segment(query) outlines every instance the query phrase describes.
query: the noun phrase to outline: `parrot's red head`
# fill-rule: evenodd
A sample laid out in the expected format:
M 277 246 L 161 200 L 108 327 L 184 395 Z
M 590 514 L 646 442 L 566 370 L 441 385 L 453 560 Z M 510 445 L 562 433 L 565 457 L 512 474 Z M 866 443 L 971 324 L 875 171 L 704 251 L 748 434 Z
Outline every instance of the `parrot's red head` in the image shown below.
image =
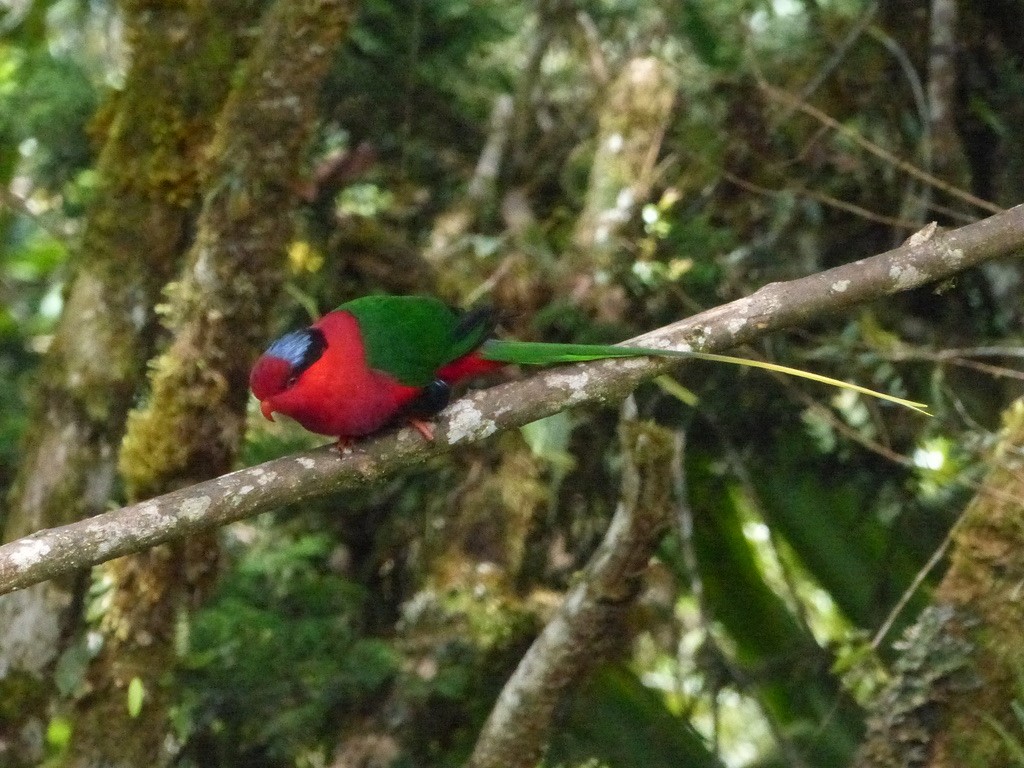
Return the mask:
M 327 346 L 326 338 L 320 329 L 311 327 L 286 334 L 273 342 L 255 364 L 250 375 L 250 387 L 253 394 L 261 403 L 261 411 L 266 418 L 272 420 L 272 414 L 275 409 L 273 398 L 294 386 L 306 370 L 321 358 Z

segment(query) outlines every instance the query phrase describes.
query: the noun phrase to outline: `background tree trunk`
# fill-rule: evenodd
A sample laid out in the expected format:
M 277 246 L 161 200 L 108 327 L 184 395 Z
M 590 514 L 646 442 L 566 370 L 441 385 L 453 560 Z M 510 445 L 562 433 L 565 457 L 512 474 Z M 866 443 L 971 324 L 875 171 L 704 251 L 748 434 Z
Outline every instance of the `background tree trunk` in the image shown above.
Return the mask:
M 894 666 L 894 678 L 868 718 L 869 732 L 855 763 L 860 768 L 921 765 L 936 768 L 977 765 L 1014 766 L 1024 737 L 1024 725 L 1014 713 L 1024 699 L 1021 678 L 1021 661 L 1024 657 L 1024 611 L 1019 594 L 1024 578 L 1024 529 L 1020 526 L 1024 495 L 1021 453 L 1024 442 L 1024 401 L 1018 400 L 1005 413 L 1003 431 L 990 459 L 991 469 L 964 513 L 953 537 L 950 567 L 936 591 L 933 603 L 899 644 L 900 657 Z
M 304 154 L 316 123 L 313 112 L 322 82 L 354 10 L 347 0 L 281 0 L 270 7 L 260 25 L 257 45 L 246 62 L 218 118 L 210 152 L 214 160 L 206 176 L 206 196 L 182 279 L 171 290 L 170 329 L 174 341 L 154 364 L 149 402 L 131 415 L 119 463 L 129 498 L 139 499 L 227 472 L 234 459 L 244 430 L 249 365 L 267 336 L 268 311 L 279 292 Z M 88 671 L 88 695 L 79 701 L 74 719 L 73 765 L 156 765 L 174 758 L 175 748 L 168 720 L 169 679 L 174 669 L 176 627 L 181 613 L 196 606 L 216 576 L 219 553 L 216 532 L 197 536 L 180 546 L 158 548 L 108 564 L 96 578 L 104 586 L 107 609 L 98 628 L 104 645 Z M 141 713 L 130 713 L 125 701 L 132 683 L 146 692 Z
M 107 507 L 114 487 L 118 452 L 128 410 L 136 395 L 154 345 L 154 306 L 179 260 L 200 187 L 201 166 L 215 113 L 223 99 L 233 63 L 241 55 L 246 37 L 232 21 L 251 10 L 249 2 L 219 0 L 195 9 L 156 9 L 132 2 L 124 3 L 126 39 L 130 62 L 123 91 L 109 101 L 104 145 L 96 165 L 99 184 L 95 205 L 90 209 L 62 317 L 44 361 L 18 475 L 10 496 L 3 539 L 8 540 L 89 516 Z M 33 764 L 40 759 L 41 740 L 15 747 L 18 733 L 41 735 L 45 704 L 53 689 L 47 681 L 56 660 L 77 632 L 83 583 L 78 574 L 0 598 L 0 625 L 11 629 L 0 634 L 0 697 L 11 705 L 0 710 L 0 743 L 11 743 L 15 760 Z
M 612 81 L 600 110 L 595 156 L 591 167 L 583 210 L 577 220 L 573 237 L 573 259 L 569 268 L 574 282 L 569 287 L 574 299 L 585 302 L 602 320 L 612 321 L 622 317 L 626 310 L 621 265 L 625 229 L 648 198 L 654 179 L 654 168 L 676 99 L 676 77 L 666 63 L 653 56 L 630 60 L 616 79 Z

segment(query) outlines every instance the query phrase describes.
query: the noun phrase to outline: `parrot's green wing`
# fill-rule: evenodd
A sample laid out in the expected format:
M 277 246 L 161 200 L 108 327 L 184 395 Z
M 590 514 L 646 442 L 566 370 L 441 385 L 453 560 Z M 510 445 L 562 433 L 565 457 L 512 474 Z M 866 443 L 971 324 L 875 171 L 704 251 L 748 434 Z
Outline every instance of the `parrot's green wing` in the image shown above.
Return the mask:
M 461 315 L 437 299 L 418 296 L 372 295 L 353 300 L 337 307 L 354 315 L 358 323 L 369 366 L 390 375 L 404 385 L 422 387 L 434 381 L 438 369 L 478 347 L 493 329 L 492 313 L 487 309 L 475 310 Z

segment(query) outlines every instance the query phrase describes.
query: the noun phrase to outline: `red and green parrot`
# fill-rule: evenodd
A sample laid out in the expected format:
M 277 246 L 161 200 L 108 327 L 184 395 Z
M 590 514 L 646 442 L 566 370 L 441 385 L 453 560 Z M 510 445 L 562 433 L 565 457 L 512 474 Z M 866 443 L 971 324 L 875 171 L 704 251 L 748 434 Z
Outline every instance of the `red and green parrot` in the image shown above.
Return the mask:
M 391 424 L 408 421 L 428 439 L 433 439 L 432 428 L 423 420 L 441 411 L 448 403 L 453 385 L 509 364 L 543 365 L 621 357 L 656 356 L 693 357 L 779 369 L 771 364 L 710 354 L 605 345 L 554 344 L 493 339 L 494 314 L 486 307 L 460 314 L 434 297 L 372 295 L 347 302 L 306 329 L 289 332 L 272 343 L 253 366 L 249 384 L 267 420 L 276 412 L 289 416 L 309 431 L 338 438 L 340 447 Z M 811 374 L 785 369 L 790 372 L 854 389 L 919 409 L 922 405 Z

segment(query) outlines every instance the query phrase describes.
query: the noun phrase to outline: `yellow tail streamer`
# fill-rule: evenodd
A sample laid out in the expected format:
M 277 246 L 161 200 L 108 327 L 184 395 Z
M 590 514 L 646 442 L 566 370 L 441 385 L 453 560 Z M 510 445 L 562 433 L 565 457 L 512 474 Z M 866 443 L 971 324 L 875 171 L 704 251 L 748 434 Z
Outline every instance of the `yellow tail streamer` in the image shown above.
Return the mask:
M 933 416 L 927 410 L 927 403 L 916 402 L 884 393 L 865 387 L 829 377 L 777 364 L 711 353 L 689 352 L 690 356 L 708 361 L 728 363 L 769 370 L 807 379 L 830 385 L 839 388 L 846 389 L 898 404 L 926 415 Z

